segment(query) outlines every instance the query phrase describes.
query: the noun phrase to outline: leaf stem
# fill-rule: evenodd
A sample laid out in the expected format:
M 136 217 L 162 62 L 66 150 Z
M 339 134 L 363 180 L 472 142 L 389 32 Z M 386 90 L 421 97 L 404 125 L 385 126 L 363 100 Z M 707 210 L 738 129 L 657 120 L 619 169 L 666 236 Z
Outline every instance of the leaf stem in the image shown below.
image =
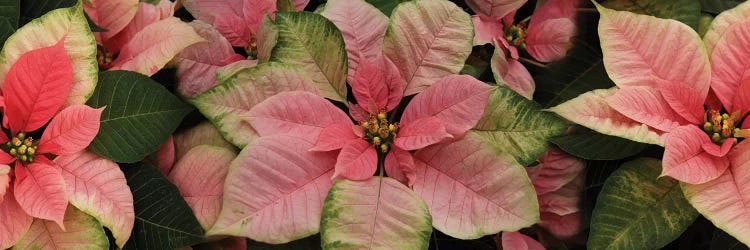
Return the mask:
M 518 60 L 519 61 L 523 63 L 529 64 L 534 66 L 542 68 L 546 68 L 548 66 L 546 65 L 541 63 L 534 60 L 525 58 L 523 57 L 519 57 Z

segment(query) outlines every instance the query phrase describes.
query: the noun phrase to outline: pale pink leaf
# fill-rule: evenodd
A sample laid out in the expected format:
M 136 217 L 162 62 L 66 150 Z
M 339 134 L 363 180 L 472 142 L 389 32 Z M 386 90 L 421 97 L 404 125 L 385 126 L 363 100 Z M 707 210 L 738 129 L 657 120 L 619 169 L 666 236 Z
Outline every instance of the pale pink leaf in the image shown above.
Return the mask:
M 3 198 L 0 202 L 0 233 L 3 237 L 0 238 L 0 249 L 6 249 L 12 247 L 20 237 L 24 235 L 32 223 L 33 217 L 29 216 L 20 206 L 15 199 L 14 196 L 13 188 L 9 187 Z
M 533 187 L 523 168 L 512 157 L 501 156 L 483 144 L 480 136 L 468 132 L 462 139 L 451 143 L 441 143 L 415 152 L 416 176 L 413 188 L 427 203 L 433 218 L 433 227 L 448 235 L 462 239 L 473 239 L 503 231 L 514 231 L 533 225 L 539 221 L 538 205 Z
M 558 190 L 538 196 L 539 206 L 540 213 L 541 212 L 553 213 L 559 215 L 568 215 L 581 211 L 579 206 L 583 192 L 584 184 L 584 176 L 580 171 L 575 177 L 575 179 L 570 181 Z
M 540 24 L 549 20 L 563 18 L 573 21 L 575 20 L 576 10 L 577 7 L 582 4 L 582 0 L 548 0 L 544 2 L 538 1 L 537 3 L 537 7 L 534 12 L 530 19 L 529 24 L 529 30 L 532 26 L 536 26 Z
M 38 156 L 34 162 L 24 166 L 18 165 L 15 169 L 14 193 L 15 198 L 23 210 L 32 217 L 34 217 L 53 221 L 63 228 L 63 219 L 68 202 L 66 191 L 65 182 L 59 168 L 43 156 Z
M 456 137 L 460 137 L 477 123 L 482 116 L 488 101 L 490 94 L 495 88 L 467 75 L 450 75 L 439 80 L 434 85 L 418 95 L 414 97 L 407 107 L 406 107 L 401 119 L 401 123 L 406 124 L 417 120 L 424 117 L 433 116 L 441 120 L 447 132 Z
M 366 59 L 359 61 L 359 67 L 350 84 L 354 95 L 360 107 L 367 110 L 370 114 L 376 114 L 382 110 L 389 111 L 393 110 L 398 105 L 402 98 L 404 83 L 399 74 L 398 70 L 392 62 L 387 57 L 378 57 L 373 61 Z
M 102 44 L 107 52 L 111 54 L 115 54 L 119 53 L 123 46 L 131 40 L 135 35 L 146 27 L 161 20 L 172 16 L 174 12 L 174 4 L 169 0 L 162 0 L 156 5 L 143 2 L 137 4 L 137 11 L 135 15 L 123 30 L 117 33 L 108 32 L 100 33 L 96 33 L 98 42 Z
M 540 243 L 526 235 L 519 232 L 503 232 L 502 235 L 502 242 L 501 240 L 502 249 L 513 250 L 542 250 L 546 249 Z
M 747 102 L 746 98 L 736 98 L 746 94 L 739 89 L 748 82 L 750 82 L 750 73 L 746 72 L 747 66 L 750 62 L 750 39 L 747 35 L 750 30 L 750 15 L 748 15 L 724 28 L 721 35 L 717 34 L 706 34 L 707 44 L 710 36 L 719 36 L 711 53 L 711 87 L 727 110 L 742 110 L 746 111 L 750 106 Z M 750 14 L 750 6 L 746 3 L 737 8 L 742 9 Z M 722 14 L 716 20 L 724 19 L 729 19 L 731 14 Z M 735 102 L 740 102 L 744 99 L 746 100 L 739 108 Z M 714 31 L 716 26 L 724 24 L 712 25 Z M 727 11 L 733 13 L 740 10 Z M 729 20 L 723 20 L 724 23 Z M 739 17 L 730 17 L 733 18 L 741 18 Z
M 525 66 L 515 59 L 506 58 L 505 54 L 499 49 L 497 47 L 489 63 L 495 79 L 498 84 L 506 86 L 528 99 L 532 100 L 535 89 L 535 82 Z M 506 41 L 503 38 L 502 41 Z
M 321 14 L 335 24 L 342 34 L 347 52 L 348 64 L 348 73 L 347 82 L 352 83 L 358 68 L 359 62 L 363 60 L 369 60 L 373 61 L 378 57 L 382 55 L 383 36 L 384 37 L 388 22 L 388 18 L 379 10 L 363 0 L 330 0 L 326 4 Z
M 243 12 L 245 23 L 242 28 L 251 30 L 251 35 L 254 35 L 258 33 L 258 29 L 263 19 L 264 15 L 268 14 L 273 20 L 274 14 L 277 10 L 277 0 L 244 0 L 243 3 Z M 250 37 L 245 38 L 250 40 Z
M 8 165 L 2 164 L 0 164 L 0 203 L 2 203 L 4 197 L 6 192 L 9 188 L 10 182 L 10 173 L 11 169 Z
M 383 53 L 394 62 L 406 84 L 404 95 L 411 95 L 421 92 L 434 83 L 445 76 L 459 73 L 472 50 L 473 40 L 473 26 L 470 16 L 456 5 L 448 1 L 409 1 L 401 4 L 392 12 L 389 26 L 384 39 Z
M 308 4 L 309 2 L 309 0 L 293 0 L 295 6 L 295 10 L 298 11 L 303 11 Z
M 737 139 L 735 138 L 729 138 L 731 139 L 726 139 L 721 145 L 708 141 L 703 143 L 701 146 L 702 147 L 704 151 L 713 156 L 720 157 L 724 157 L 730 150 L 734 145 Z
M 155 153 L 156 164 L 160 170 L 164 175 L 168 175 L 174 165 L 176 157 L 175 148 L 174 136 L 170 135 L 166 141 L 160 145 L 159 149 Z
M 573 37 L 575 34 L 576 26 L 572 19 L 564 18 L 558 18 L 545 21 L 535 26 L 529 26 L 528 33 L 525 42 L 527 52 L 535 59 L 541 62 L 549 62 L 556 61 L 564 57 L 573 44 Z
M 187 203 L 192 209 L 202 227 L 209 230 L 215 222 L 221 210 L 224 184 L 230 163 L 236 157 L 236 153 L 230 150 L 224 148 L 207 145 L 200 145 L 192 149 L 182 158 L 178 161 L 168 176 L 169 180 L 174 183 Z
M 693 125 L 679 127 L 670 132 L 667 136 L 662 165 L 662 171 L 661 176 L 670 176 L 682 182 L 693 184 L 700 184 L 714 179 L 721 175 L 729 166 L 730 162 L 725 158 L 716 157 L 711 155 L 704 150 L 702 145 L 706 143 L 712 143 L 711 140 L 705 132 L 699 128 Z
M 203 122 L 194 127 L 180 132 L 174 135 L 174 159 L 177 161 L 193 148 L 200 145 L 208 145 L 225 148 L 237 152 L 238 150 L 230 143 L 224 139 L 218 129 L 209 122 Z
M 5 115 L 3 119 L 8 121 L 9 127 L 12 133 L 29 132 L 38 129 L 48 122 L 52 117 L 63 105 L 70 91 L 73 79 L 71 62 L 65 50 L 64 38 L 54 45 L 26 52 L 11 66 L 4 79 L 3 91 L 5 104 Z
M 332 178 L 342 178 L 350 180 L 358 181 L 370 179 L 373 175 L 378 167 L 378 155 L 373 145 L 363 139 L 355 139 L 347 142 L 341 150 L 338 156 L 335 167 L 335 171 Z
M 351 121 L 345 113 L 330 102 L 322 97 L 308 92 L 296 91 L 292 91 L 278 94 L 269 98 L 254 107 L 245 115 L 255 130 L 260 136 L 264 136 L 278 134 L 285 134 L 305 139 L 314 143 L 318 139 L 320 132 L 326 127 L 333 124 L 347 124 L 352 125 Z
M 53 222 L 41 219 L 35 219 L 27 232 L 17 243 L 13 249 L 33 249 L 46 250 L 69 249 L 107 249 L 109 246 L 109 240 L 102 226 L 96 219 L 73 207 L 68 207 L 64 221 L 65 229 L 60 228 Z
M 62 175 L 65 182 L 67 197 L 71 204 L 94 217 L 104 226 L 110 229 L 119 247 L 123 247 L 130 236 L 135 220 L 133 198 L 124 175 L 116 163 L 88 151 L 82 151 L 75 154 L 61 156 L 55 159 L 55 163 L 62 169 Z
M 550 109 L 562 117 L 570 121 L 592 129 L 600 133 L 620 137 L 639 142 L 660 145 L 664 144 L 664 136 L 662 132 L 653 129 L 644 124 L 635 121 L 621 114 L 609 106 L 606 99 L 618 91 L 617 87 L 610 89 L 601 89 L 588 92 Z
M 584 161 L 566 154 L 558 149 L 550 149 L 539 159 L 540 165 L 525 168 L 530 179 L 535 188 L 537 195 L 541 195 L 552 192 L 559 189 L 576 178 L 584 169 Z
M 492 42 L 493 38 L 502 37 L 504 36 L 504 28 L 502 22 L 496 18 L 491 17 L 482 15 L 475 15 L 471 17 L 474 26 L 475 34 L 473 43 L 475 46 L 487 44 Z
M 326 199 L 321 222 L 321 244 L 323 249 L 328 249 L 343 245 L 351 249 L 425 249 L 429 246 L 432 229 L 431 218 L 427 205 L 420 197 L 407 187 L 392 178 L 375 177 L 365 181 L 355 181 L 343 180 L 335 183 Z
M 386 156 L 384 163 L 385 170 L 389 177 L 393 178 L 411 187 L 416 177 L 415 174 L 415 164 L 412 156 L 410 152 L 393 146 Z
M 582 220 L 580 212 L 564 215 L 558 215 L 554 213 L 548 213 L 542 212 L 540 215 L 540 220 L 539 226 L 543 228 L 555 237 L 559 239 L 565 240 L 570 238 L 578 234 L 582 231 Z
M 245 148 L 231 164 L 225 183 L 222 210 L 212 229 L 208 230 L 208 235 L 229 235 L 249 237 L 259 241 L 276 244 L 287 242 L 314 234 L 318 232 L 323 202 L 332 184 L 331 179 L 337 154 L 329 152 L 310 152 L 313 143 L 290 136 L 278 135 L 259 138 Z
M 725 171 L 717 178 L 705 183 L 696 185 L 685 183 L 681 184 L 685 196 L 692 206 L 713 223 L 717 227 L 731 235 L 744 244 L 750 244 L 750 164 L 749 143 L 743 142 L 736 146 L 729 155 L 731 163 L 729 168 Z
M 636 121 L 665 132 L 669 132 L 673 129 L 682 125 L 691 124 L 673 109 L 667 102 L 658 89 L 644 86 L 632 86 L 622 88 L 611 96 L 607 98 L 607 104 L 612 108 L 622 114 Z
M 354 125 L 348 124 L 332 124 L 327 126 L 321 131 L 319 136 L 316 141 L 315 146 L 309 150 L 314 151 L 330 151 L 339 149 L 343 148 L 346 143 L 350 140 L 358 139 L 363 138 L 355 133 L 355 130 L 359 130 L 362 135 L 362 127 Z
M 474 12 L 487 16 L 490 16 L 498 18 L 502 18 L 509 14 L 514 12 L 522 6 L 528 1 L 526 0 L 467 0 L 466 3 Z
M 408 122 L 401 123 L 398 134 L 394 141 L 393 145 L 407 151 L 420 149 L 443 141 L 444 139 L 453 138 L 453 136 L 447 132 L 443 122 L 439 119 L 432 116 L 424 117 Z
M 245 22 L 243 10 L 245 0 L 184 0 L 182 2 L 185 8 L 197 19 L 214 25 L 221 34 L 228 39 L 233 46 L 244 47 L 249 44 L 251 30 Z
M 696 90 L 700 96 L 706 96 L 709 88 L 710 74 L 710 67 L 707 53 L 697 33 L 690 27 L 676 20 L 664 19 L 622 11 L 615 11 L 596 5 L 601 15 L 599 26 L 600 41 L 602 45 L 604 64 L 611 79 L 619 86 L 649 86 L 658 88 L 659 84 L 666 82 L 681 82 Z M 664 46 L 671 48 L 666 50 Z
M 126 27 L 137 13 L 139 0 L 90 0 L 83 3 L 84 10 L 90 19 L 98 26 L 108 31 L 102 33 L 116 34 Z
M 193 21 L 189 25 L 194 28 L 197 33 L 207 41 L 194 44 L 186 48 L 179 53 L 176 58 L 177 62 L 177 81 L 176 91 L 181 95 L 187 97 L 193 97 L 206 90 L 219 84 L 219 82 L 216 77 L 216 70 L 231 63 L 245 59 L 244 57 L 235 53 L 230 43 L 212 26 L 206 23 L 199 21 Z
M 705 98 L 698 93 L 693 89 L 683 84 L 677 83 L 666 83 L 659 90 L 663 98 L 676 113 L 692 124 L 699 124 L 703 123 L 704 117 L 704 102 Z
M 240 70 L 222 81 L 224 83 L 201 94 L 190 100 L 221 132 L 224 137 L 236 146 L 243 147 L 253 139 L 259 136 L 246 119 L 245 114 L 257 104 L 272 96 L 285 91 L 307 91 L 315 94 L 319 93 L 318 87 L 303 73 L 283 64 L 270 62 L 253 67 Z
M 51 153 L 57 155 L 68 155 L 85 149 L 99 132 L 101 114 L 104 108 L 95 109 L 85 105 L 73 105 L 66 108 L 56 115 L 49 124 L 42 135 L 39 145 L 38 153 Z
M 185 48 L 193 44 L 200 42 L 205 41 L 201 36 L 197 34 L 193 28 L 176 17 L 170 17 L 149 25 L 137 33 L 124 45 L 115 61 L 113 61 L 111 70 L 125 70 L 134 71 L 148 76 L 152 75 L 162 68 L 176 55 Z

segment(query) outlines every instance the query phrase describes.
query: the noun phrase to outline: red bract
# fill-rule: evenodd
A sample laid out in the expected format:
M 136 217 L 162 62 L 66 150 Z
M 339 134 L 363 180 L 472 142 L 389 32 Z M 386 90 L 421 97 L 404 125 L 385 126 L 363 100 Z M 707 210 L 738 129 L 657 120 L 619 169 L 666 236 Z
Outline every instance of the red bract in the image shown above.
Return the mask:
M 52 156 L 63 156 L 75 153 L 86 148 L 96 135 L 99 128 L 99 119 L 103 109 L 94 109 L 84 105 L 72 105 L 60 111 L 71 88 L 72 82 L 72 66 L 65 50 L 64 39 L 54 45 L 30 51 L 24 54 L 12 65 L 5 78 L 3 88 L 5 110 L 3 120 L 4 127 L 13 135 L 12 140 L 8 139 L 5 132 L 0 133 L 0 141 L 3 145 L 0 154 L 0 174 L 1 194 L 5 193 L 0 210 L 0 218 L 7 219 L 18 225 L 2 228 L 11 232 L 0 231 L 0 235 L 5 237 L 17 234 L 15 230 L 33 217 L 55 221 L 61 227 L 68 201 L 64 179 L 60 168 L 47 157 Z M 37 130 L 52 119 L 44 131 L 40 140 L 35 140 L 27 134 Z

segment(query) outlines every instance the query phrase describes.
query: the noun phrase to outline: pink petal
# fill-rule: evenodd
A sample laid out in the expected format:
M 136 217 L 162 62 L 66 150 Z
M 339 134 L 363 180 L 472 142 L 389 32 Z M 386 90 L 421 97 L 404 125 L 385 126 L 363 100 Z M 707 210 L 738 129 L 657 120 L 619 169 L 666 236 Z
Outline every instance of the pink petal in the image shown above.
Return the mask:
M 748 63 L 750 63 L 750 39 L 747 35 L 750 30 L 747 25 L 750 24 L 750 5 L 741 5 L 733 9 L 725 11 L 715 19 L 705 37 L 706 45 L 710 54 L 711 62 L 711 87 L 727 110 L 742 110 L 746 111 L 750 108 L 745 91 L 740 89 L 746 82 L 750 81 L 750 74 L 746 71 Z M 736 108 L 735 100 L 745 100 L 741 107 Z M 736 98 L 744 94 L 744 98 Z
M 34 131 L 47 123 L 52 116 L 62 107 L 71 88 L 73 78 L 70 60 L 64 48 L 64 38 L 55 45 L 34 50 L 25 53 L 12 65 L 5 78 L 3 91 L 5 99 L 5 114 L 11 114 L 3 117 L 8 120 L 9 127 L 13 133 Z
M 527 99 L 532 100 L 535 89 L 535 82 L 530 74 L 523 64 L 514 59 L 507 59 L 502 52 L 496 50 L 491 60 L 490 65 L 497 82 L 505 85 Z
M 249 28 L 253 34 L 257 34 L 259 26 L 260 25 L 265 14 L 269 14 L 271 18 L 274 18 L 274 14 L 277 9 L 277 0 L 245 0 L 243 6 L 243 11 L 245 23 L 245 26 L 242 27 L 246 29 Z
M 181 159 L 176 164 L 173 170 L 168 176 L 169 180 L 173 182 L 177 187 L 185 200 L 195 213 L 196 217 L 203 228 L 210 229 L 216 221 L 221 210 L 224 186 L 224 182 L 231 162 L 237 155 L 233 152 L 227 149 L 208 145 L 202 145 L 196 147 L 191 150 Z
M 18 165 L 15 169 L 15 173 L 16 179 L 14 185 L 15 197 L 21 207 L 28 214 L 33 217 L 55 221 L 64 230 L 63 219 L 68 202 L 66 194 L 64 179 L 59 168 L 51 162 L 40 155 L 34 162 L 25 166 Z
M 550 149 L 538 160 L 542 163 L 540 165 L 525 168 L 538 195 L 541 195 L 552 192 L 559 189 L 564 185 L 570 182 L 583 172 L 584 168 L 584 164 L 582 160 L 568 155 L 561 151 L 556 149 Z
M 207 23 L 213 24 L 222 35 L 227 38 L 232 45 L 238 47 L 244 47 L 249 44 L 250 30 L 245 23 L 243 9 L 245 0 L 229 0 L 225 1 L 209 0 L 184 0 L 182 2 L 185 8 L 197 19 Z
M 558 215 L 554 213 L 544 213 L 544 212 L 540 214 L 540 220 L 539 226 L 543 228 L 551 234 L 556 238 L 565 240 L 570 238 L 578 234 L 582 231 L 582 219 L 580 213 L 578 212 L 566 215 Z
M 725 171 L 717 178 L 705 183 L 696 185 L 683 183 L 682 188 L 687 199 L 699 212 L 711 221 L 715 226 L 728 233 L 744 244 L 750 244 L 750 169 L 748 163 L 750 163 L 750 153 L 749 143 L 744 142 L 739 144 L 735 148 L 729 155 L 731 162 L 730 168 Z
M 359 126 L 347 124 L 332 124 L 322 129 L 314 147 L 309 150 L 314 151 L 331 151 L 340 149 L 346 145 L 348 141 L 363 138 L 354 132 L 356 130 L 361 130 L 363 129 Z
M 82 150 L 87 147 L 97 134 L 99 130 L 101 113 L 105 108 L 95 109 L 85 105 L 74 105 L 66 108 L 53 118 L 45 130 L 41 138 L 39 146 L 38 153 L 51 153 L 57 155 L 65 155 L 74 153 Z
M 584 179 L 584 174 L 579 173 L 574 180 L 567 183 L 561 188 L 552 192 L 542 195 L 538 195 L 539 207 L 540 212 L 547 212 L 559 215 L 566 215 L 575 213 L 580 211 L 579 204 L 583 193 Z
M 243 18 L 230 15 L 219 18 L 213 23 L 216 28 L 233 46 L 238 47 L 245 47 L 250 45 L 251 36 L 252 36 L 251 30 L 247 28 L 245 21 Z
M 15 161 L 16 159 L 15 157 L 3 151 L 0 151 L 0 164 L 9 164 Z
M 598 6 L 601 17 L 599 25 L 599 30 L 603 53 L 604 64 L 611 79 L 620 87 L 629 86 L 649 86 L 657 88 L 659 84 L 666 82 L 681 82 L 696 90 L 700 96 L 706 96 L 709 88 L 710 74 L 710 67 L 708 57 L 699 35 L 688 26 L 675 20 L 658 18 L 624 11 L 615 11 Z M 673 49 L 662 49 L 666 47 Z
M 532 26 L 536 26 L 540 24 L 549 20 L 562 18 L 571 20 L 575 22 L 576 8 L 583 3 L 581 0 L 549 0 L 545 2 L 535 10 L 529 22 L 529 30 Z
M 736 140 L 736 139 L 732 138 L 731 139 L 727 139 L 722 145 L 718 145 L 712 142 L 704 142 L 701 146 L 705 152 L 713 156 L 720 157 L 724 157 L 730 150 L 734 144 Z
M 99 34 L 100 33 L 95 33 L 98 41 L 104 46 L 108 53 L 117 54 L 127 42 L 131 40 L 139 31 L 150 25 L 173 15 L 174 11 L 173 3 L 168 0 L 161 0 L 158 5 L 147 3 L 138 3 L 137 10 L 135 15 L 123 30 L 117 33 L 107 32 Z
M 455 137 L 459 137 L 476 124 L 482 116 L 484 110 L 488 101 L 489 95 L 494 88 L 468 75 L 451 75 L 445 77 L 438 81 L 432 86 L 423 92 L 415 96 L 406 108 L 402 116 L 401 123 L 406 124 L 410 123 L 424 117 L 433 116 L 441 120 L 446 129 L 446 131 Z
M 472 15 L 472 21 L 474 25 L 475 34 L 474 41 L 474 46 L 481 45 L 491 43 L 493 38 L 500 37 L 504 37 L 504 29 L 503 25 L 499 19 L 482 15 Z
M 650 87 L 636 86 L 638 87 L 624 87 L 611 96 L 607 98 L 608 105 L 620 113 L 634 120 L 645 124 L 657 129 L 667 132 L 682 125 L 691 124 L 680 115 L 672 109 L 670 105 L 661 94 L 658 90 Z
M 172 168 L 173 168 L 176 156 L 176 152 L 175 145 L 174 136 L 170 135 L 166 141 L 162 143 L 156 153 L 156 164 L 160 170 L 164 175 L 168 175 Z
M 623 115 L 615 110 L 607 104 L 607 98 L 619 91 L 616 87 L 611 89 L 604 89 L 594 90 L 583 94 L 578 97 L 550 109 L 553 112 L 568 120 L 592 129 L 598 132 L 609 135 L 618 136 L 635 141 L 652 144 L 660 145 L 664 145 L 664 133 L 648 127 L 647 125 L 637 122 Z
M 14 193 L 12 187 L 5 194 L 4 198 L 0 202 L 0 236 L 0 249 L 7 249 L 15 245 L 16 241 L 22 237 L 27 231 L 31 225 L 34 217 L 28 216 L 16 201 L 13 194 Z
M 675 112 L 692 124 L 702 124 L 704 119 L 704 106 L 703 104 L 706 98 L 702 96 L 696 91 L 686 85 L 678 83 L 666 83 L 658 89 L 664 99 Z
M 116 34 L 125 28 L 135 15 L 138 8 L 139 0 L 94 0 L 92 1 L 86 1 L 83 5 L 84 10 L 88 16 L 96 25 L 106 30 L 108 34 Z
M 357 104 L 349 103 L 348 108 L 349 106 L 349 112 L 351 117 L 356 121 L 367 121 L 369 118 L 369 113 Z
M 750 109 L 750 78 L 746 79 L 748 80 L 742 82 L 739 87 L 735 92 L 738 93 L 734 97 L 731 108 L 726 108 L 731 111 L 739 111 L 744 116 Z
M 94 217 L 111 231 L 116 241 L 117 246 L 122 247 L 130 236 L 134 224 L 135 218 L 133 203 L 133 198 L 124 175 L 116 163 L 88 151 L 81 151 L 75 154 L 60 156 L 55 159 L 55 163 L 62 169 L 62 177 L 64 178 L 67 195 L 70 202 L 79 209 Z
M 295 10 L 298 11 L 303 11 L 309 2 L 309 0 L 293 0 L 295 6 Z
M 341 150 L 338 156 L 335 168 L 335 172 L 331 179 L 342 178 L 357 181 L 366 180 L 372 177 L 376 170 L 378 165 L 378 159 L 377 152 L 373 146 L 368 142 L 361 139 L 349 141 Z
M 725 158 L 715 157 L 709 154 L 703 149 L 702 145 L 711 142 L 705 132 L 693 125 L 678 127 L 669 133 L 666 140 L 662 166 L 662 172 L 661 176 L 670 176 L 680 181 L 692 184 L 700 184 L 714 179 L 721 175 L 728 167 L 729 161 Z
M 309 152 L 312 143 L 297 138 L 286 136 L 269 136 L 260 138 L 245 148 L 230 166 L 225 184 L 222 210 L 213 228 L 207 231 L 207 235 L 231 235 L 249 237 L 259 241 L 278 244 L 301 238 L 318 232 L 323 202 L 332 184 L 331 177 L 336 159 L 336 154 L 328 152 Z
M 526 3 L 526 0 L 467 0 L 466 3 L 474 12 L 487 16 L 502 18 L 510 13 L 515 11 Z
M 392 147 L 385 159 L 384 166 L 386 172 L 388 176 L 401 182 L 411 187 L 416 177 L 415 166 L 414 161 L 412 155 L 408 151 L 401 149 L 397 147 Z
M 111 70 L 124 70 L 135 71 L 148 76 L 152 75 L 167 64 L 172 58 L 185 48 L 193 44 L 204 41 L 195 31 L 194 29 L 187 24 L 174 17 L 170 17 L 147 26 L 133 36 L 122 48 L 117 58 L 112 63 Z
M 454 138 L 451 134 L 447 133 L 446 129 L 441 120 L 432 116 L 424 117 L 407 123 L 403 123 L 399 130 L 398 134 L 394 141 L 395 146 L 407 151 L 420 149 L 440 142 L 447 138 Z
M 501 231 L 516 231 L 537 223 L 539 214 L 535 193 L 529 180 L 522 166 L 518 165 L 512 157 L 498 155 L 496 151 L 487 149 L 480 136 L 474 133 L 467 133 L 462 139 L 451 143 L 440 143 L 418 151 L 414 155 L 416 167 L 416 177 L 413 188 L 429 206 L 435 228 L 453 237 L 464 239 L 476 238 Z
M 314 143 L 318 138 L 321 131 L 326 127 L 333 124 L 345 124 L 352 125 L 351 121 L 346 114 L 328 101 L 322 97 L 308 92 L 294 91 L 277 94 L 267 99 L 254 107 L 245 115 L 250 119 L 250 123 L 260 136 L 264 136 L 278 134 L 284 134 L 306 139 Z
M 174 135 L 174 158 L 176 162 L 183 157 L 188 151 L 197 146 L 202 145 L 210 145 L 229 149 L 236 150 L 234 146 L 226 140 L 224 139 L 219 130 L 209 122 L 205 122 L 201 123 L 196 126 L 186 130 L 184 130 Z
M 244 57 L 235 53 L 230 43 L 212 26 L 206 23 L 199 21 L 195 21 L 188 24 L 207 41 L 194 44 L 186 48 L 177 55 L 177 81 L 176 91 L 181 95 L 187 97 L 193 97 L 220 83 L 216 78 L 216 70 L 231 63 L 245 59 Z
M 321 14 L 335 24 L 342 34 L 347 52 L 348 64 L 348 75 L 347 80 L 350 84 L 354 82 L 355 75 L 361 61 L 369 60 L 373 61 L 382 55 L 382 46 L 384 37 L 388 22 L 388 18 L 381 11 L 364 1 L 338 0 L 331 0 L 326 3 L 325 8 Z
M 366 59 L 360 60 L 358 69 L 351 83 L 352 91 L 360 107 L 365 109 L 372 114 L 376 114 L 382 109 L 389 111 L 393 110 L 399 103 L 403 95 L 403 89 L 404 83 L 395 65 L 387 57 L 377 57 L 373 63 Z M 375 104 L 374 109 L 367 106 L 370 102 Z
M 565 18 L 558 18 L 545 21 L 533 26 L 529 25 L 528 34 L 525 41 L 527 52 L 535 59 L 542 62 L 549 62 L 556 61 L 564 57 L 573 44 L 573 37 L 575 34 L 576 26 L 572 19 Z
M 519 232 L 503 232 L 502 235 L 502 242 L 501 240 L 502 249 L 513 250 L 542 250 L 546 249 L 540 243 L 533 239 Z
M 2 203 L 4 195 L 8 189 L 10 182 L 10 172 L 11 168 L 7 165 L 0 165 L 0 203 Z

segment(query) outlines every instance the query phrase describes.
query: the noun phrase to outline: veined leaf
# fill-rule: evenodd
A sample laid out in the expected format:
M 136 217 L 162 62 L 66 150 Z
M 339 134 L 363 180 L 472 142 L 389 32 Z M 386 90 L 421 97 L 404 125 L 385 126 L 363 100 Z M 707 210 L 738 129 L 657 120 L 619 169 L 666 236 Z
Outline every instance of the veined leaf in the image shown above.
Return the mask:
M 690 205 L 683 195 L 678 181 L 667 177 L 659 178 L 661 162 L 657 160 L 642 158 L 624 164 L 607 179 L 597 201 L 591 220 L 591 230 L 587 247 L 591 249 L 659 249 L 675 239 L 697 218 L 698 214 Z
M 99 133 L 90 144 L 90 149 L 101 155 L 119 162 L 135 162 L 156 151 L 159 147 L 177 127 L 185 116 L 193 109 L 181 101 L 162 86 L 145 76 L 134 72 L 124 71 L 108 71 L 100 74 L 100 81 L 92 97 L 86 104 L 95 108 L 106 107 L 101 116 L 101 121 Z
M 368 249 L 427 249 L 432 231 L 432 221 L 427 205 L 419 196 L 403 184 L 394 179 L 385 177 L 374 177 L 364 181 L 358 181 L 342 180 L 335 183 L 330 190 L 324 204 L 321 220 L 321 244 L 324 249 L 361 248 Z
M 135 213 L 135 223 L 131 237 L 123 249 L 175 249 L 195 244 L 204 240 L 204 231 L 188 205 L 181 196 L 176 186 L 167 180 L 156 166 L 148 164 L 126 165 L 122 169 L 127 179 L 128 184 L 133 192 Z
M 510 89 L 500 86 L 491 96 L 483 117 L 471 132 L 477 134 L 495 150 L 512 156 L 523 166 L 529 165 L 538 159 L 548 148 L 548 139 L 563 134 L 569 125 L 552 113 L 542 111 L 539 104 L 526 99 Z
M 66 230 L 62 230 L 58 225 L 51 221 L 40 219 L 35 219 L 28 231 L 16 244 L 12 249 L 37 249 L 44 250 L 73 249 L 90 250 L 109 249 L 109 242 L 107 236 L 100 223 L 94 218 L 69 205 L 66 211 L 65 218 L 63 222 Z
M 565 152 L 577 157 L 590 160 L 613 160 L 622 159 L 637 154 L 646 148 L 648 144 L 641 143 L 618 137 L 606 135 L 594 132 L 584 132 L 579 134 L 550 138 L 550 142 L 558 146 Z
M 276 14 L 275 26 L 278 30 L 278 39 L 276 45 L 271 53 L 271 61 L 277 61 L 286 63 L 307 73 L 318 86 L 322 95 L 327 98 L 346 103 L 346 97 L 347 57 L 343 37 L 334 24 L 322 16 L 317 14 L 306 12 L 281 12 Z
M 635 13 L 655 16 L 661 18 L 675 19 L 686 24 L 697 31 L 699 23 L 701 8 L 701 2 L 694 0 L 609 0 L 603 3 L 604 6 L 613 9 L 623 11 L 630 11 Z
M 20 12 L 20 0 L 0 0 L 0 44 L 3 44 L 8 37 L 15 32 L 18 27 L 18 24 Z

